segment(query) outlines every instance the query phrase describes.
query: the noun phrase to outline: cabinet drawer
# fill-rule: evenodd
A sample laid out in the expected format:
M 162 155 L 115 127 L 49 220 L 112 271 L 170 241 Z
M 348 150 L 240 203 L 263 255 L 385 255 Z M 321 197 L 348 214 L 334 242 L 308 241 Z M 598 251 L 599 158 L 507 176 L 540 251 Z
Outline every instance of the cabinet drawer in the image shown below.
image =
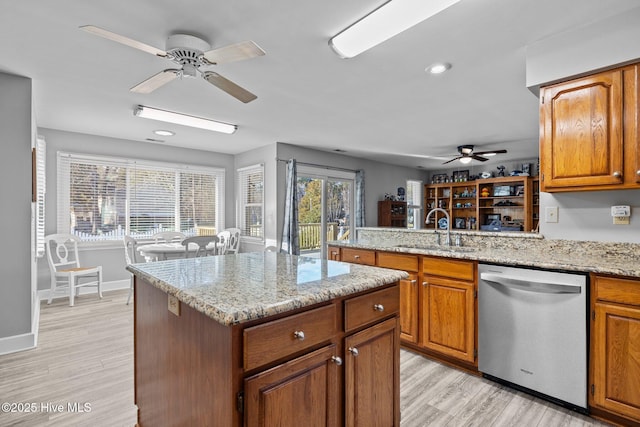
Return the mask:
M 345 331 L 349 331 L 377 321 L 390 315 L 398 312 L 400 302 L 398 285 L 393 287 L 373 292 L 372 293 L 349 299 L 345 301 Z
M 375 251 L 360 249 L 346 248 L 342 248 L 341 260 L 345 262 L 355 263 L 369 265 L 375 265 Z
M 255 326 L 247 328 L 243 331 L 244 347 L 243 345 L 244 369 L 250 370 L 329 340 L 337 333 L 336 318 L 336 305 L 330 305 Z
M 631 305 L 636 305 L 640 306 L 640 280 L 616 278 L 593 275 L 592 277 L 595 287 L 595 299 Z
M 377 265 L 381 267 L 414 272 L 418 272 L 418 257 L 414 255 L 397 254 L 385 252 L 378 252 L 378 260 Z
M 428 257 L 423 257 L 423 273 L 429 275 L 433 275 L 445 277 L 472 281 L 474 280 L 475 266 L 473 261 L 469 261 L 449 259 Z

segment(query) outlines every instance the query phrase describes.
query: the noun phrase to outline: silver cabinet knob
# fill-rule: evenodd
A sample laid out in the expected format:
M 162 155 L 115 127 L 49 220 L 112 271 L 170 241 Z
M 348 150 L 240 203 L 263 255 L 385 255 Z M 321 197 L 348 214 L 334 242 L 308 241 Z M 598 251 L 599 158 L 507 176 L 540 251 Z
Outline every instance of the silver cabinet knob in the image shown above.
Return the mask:
M 614 172 L 613 173 L 613 177 L 618 178 L 620 178 L 622 175 L 620 171 L 616 171 Z
M 339 366 L 343 364 L 343 360 L 340 357 L 336 356 L 332 356 L 331 359 L 332 362 Z
M 383 312 L 384 310 L 384 306 L 381 304 L 374 304 L 373 309 L 376 311 Z
M 293 334 L 294 338 L 298 340 L 302 341 L 305 339 L 305 335 L 303 331 L 295 331 Z
M 426 282 L 422 282 L 422 286 L 426 287 L 428 284 L 428 282 L 424 281 Z
M 413 284 L 417 283 L 417 279 L 413 279 L 415 280 L 411 280 L 410 283 Z
M 636 171 L 636 175 L 640 176 L 640 169 Z
M 349 347 L 348 350 L 353 356 L 358 356 L 359 354 L 359 352 L 357 348 L 353 347 Z
M 360 259 L 360 256 L 358 255 L 354 255 L 354 259 Z

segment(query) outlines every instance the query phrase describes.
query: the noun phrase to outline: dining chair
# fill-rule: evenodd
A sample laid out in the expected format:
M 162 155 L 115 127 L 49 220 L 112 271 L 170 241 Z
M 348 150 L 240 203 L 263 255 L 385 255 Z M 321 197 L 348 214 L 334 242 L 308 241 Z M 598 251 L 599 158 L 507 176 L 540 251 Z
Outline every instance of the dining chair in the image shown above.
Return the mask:
M 229 231 L 231 235 L 229 241 L 228 247 L 226 253 L 234 253 L 234 254 L 238 253 L 240 240 L 240 236 L 241 230 L 238 228 L 228 228 L 223 231 Z
M 194 236 L 186 238 L 182 241 L 182 244 L 185 248 L 185 258 L 189 258 L 190 253 L 189 248 L 189 244 L 196 244 L 198 247 L 193 256 L 194 257 L 201 257 L 211 255 L 217 255 L 221 253 L 218 247 L 220 240 L 217 236 Z M 206 247 L 212 243 L 214 243 L 213 248 L 208 248 Z
M 186 238 L 185 234 L 181 232 L 169 231 L 161 232 L 152 235 L 152 237 L 156 243 L 161 243 L 165 242 L 167 243 L 176 242 L 180 242 Z
M 278 252 L 278 248 L 276 246 L 270 245 L 271 246 L 266 246 L 264 250 L 266 252 Z
M 220 247 L 219 254 L 223 255 L 228 253 L 228 251 L 231 239 L 231 232 L 227 230 L 226 230 L 219 232 L 217 235 L 220 241 Z
M 69 305 L 74 307 L 74 302 L 75 296 L 79 294 L 79 287 L 97 287 L 99 297 L 102 298 L 102 266 L 82 267 L 79 260 L 77 243 L 81 240 L 78 237 L 70 234 L 52 234 L 45 237 L 47 258 L 51 275 L 51 281 L 49 298 L 47 304 L 50 304 L 57 289 L 61 287 L 68 287 L 69 291 Z
M 137 251 L 138 241 L 135 239 L 127 235 L 124 236 L 125 260 L 127 265 L 143 262 L 145 262 L 140 260 Z M 133 274 L 131 274 L 130 288 L 126 304 L 128 305 L 133 294 Z

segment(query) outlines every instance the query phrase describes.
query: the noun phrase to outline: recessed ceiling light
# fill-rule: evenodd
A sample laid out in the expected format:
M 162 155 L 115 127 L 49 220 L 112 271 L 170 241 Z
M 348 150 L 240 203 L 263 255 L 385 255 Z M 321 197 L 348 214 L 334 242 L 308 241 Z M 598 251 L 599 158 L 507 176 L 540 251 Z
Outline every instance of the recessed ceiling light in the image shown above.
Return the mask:
M 435 63 L 426 68 L 425 72 L 426 71 L 432 74 L 439 74 L 443 73 L 451 68 L 451 64 L 447 63 Z
M 174 136 L 175 134 L 176 133 L 168 130 L 154 130 L 153 133 L 160 136 Z

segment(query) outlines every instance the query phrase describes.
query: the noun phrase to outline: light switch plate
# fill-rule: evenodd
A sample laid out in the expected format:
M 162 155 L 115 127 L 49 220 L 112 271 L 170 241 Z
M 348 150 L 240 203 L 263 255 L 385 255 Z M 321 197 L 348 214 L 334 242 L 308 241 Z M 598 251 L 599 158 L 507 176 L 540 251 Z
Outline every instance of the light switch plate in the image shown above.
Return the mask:
M 550 223 L 558 223 L 558 207 L 556 206 L 545 207 L 545 222 Z

